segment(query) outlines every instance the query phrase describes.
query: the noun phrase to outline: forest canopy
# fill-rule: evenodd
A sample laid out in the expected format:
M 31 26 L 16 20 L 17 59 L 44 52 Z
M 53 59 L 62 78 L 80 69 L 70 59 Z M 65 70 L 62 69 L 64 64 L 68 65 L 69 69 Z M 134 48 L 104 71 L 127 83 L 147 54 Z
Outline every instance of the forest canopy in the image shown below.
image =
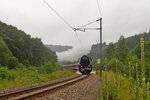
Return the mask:
M 8 66 L 9 65 L 8 62 L 10 61 L 9 58 L 10 57 L 16 57 L 14 58 L 18 59 L 19 63 L 21 63 L 27 66 L 31 65 L 34 66 L 40 66 L 47 62 L 51 59 L 57 61 L 57 57 L 55 52 L 54 52 L 49 48 L 45 47 L 45 46 L 42 42 L 40 38 L 33 38 L 29 35 L 22 31 L 17 29 L 17 28 L 10 25 L 8 25 L 0 21 L 0 64 L 4 66 Z

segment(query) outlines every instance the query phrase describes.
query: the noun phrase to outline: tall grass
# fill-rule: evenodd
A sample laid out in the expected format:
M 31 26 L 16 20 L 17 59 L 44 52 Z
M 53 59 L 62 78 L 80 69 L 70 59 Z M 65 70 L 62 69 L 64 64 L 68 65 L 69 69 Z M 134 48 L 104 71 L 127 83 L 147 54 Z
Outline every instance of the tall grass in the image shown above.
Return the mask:
M 60 71 L 60 70 L 50 73 L 46 74 L 48 73 L 39 73 L 37 68 L 36 67 L 24 68 L 26 67 L 22 67 L 20 68 L 15 69 L 17 70 L 12 70 L 9 72 L 14 72 L 16 73 L 16 77 L 15 78 L 11 80 L 5 79 L 4 80 L 0 82 L 0 89 L 4 89 L 18 87 L 32 84 L 42 82 L 53 80 L 62 78 L 73 75 L 76 73 L 72 70 L 65 69 Z
M 105 66 L 105 70 L 103 72 L 104 76 L 105 75 L 102 79 L 102 83 L 100 95 L 102 97 L 100 97 L 101 99 L 114 100 L 150 100 L 150 83 L 145 81 L 146 80 L 145 75 L 145 70 L 144 53 L 144 41 L 142 37 L 141 40 L 141 73 L 139 76 L 138 71 L 138 65 L 136 62 L 135 66 L 131 66 L 131 62 L 128 62 L 128 70 L 129 68 L 128 75 L 130 76 L 126 77 L 126 75 L 123 76 L 121 72 L 118 68 L 118 62 L 116 59 L 116 64 L 115 68 L 116 70 L 115 72 L 109 71 L 107 69 L 107 65 L 106 63 Z M 108 60 L 107 62 L 105 61 L 107 64 Z

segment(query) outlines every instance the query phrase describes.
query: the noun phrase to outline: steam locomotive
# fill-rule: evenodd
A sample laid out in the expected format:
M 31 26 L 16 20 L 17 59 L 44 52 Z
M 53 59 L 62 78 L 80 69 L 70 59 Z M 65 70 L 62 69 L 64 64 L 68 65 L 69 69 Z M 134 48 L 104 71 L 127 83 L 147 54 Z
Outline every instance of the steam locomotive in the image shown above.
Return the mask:
M 81 72 L 83 74 L 89 74 L 92 70 L 92 64 L 91 66 L 90 62 L 92 59 L 85 55 L 83 55 L 79 61 L 79 72 Z

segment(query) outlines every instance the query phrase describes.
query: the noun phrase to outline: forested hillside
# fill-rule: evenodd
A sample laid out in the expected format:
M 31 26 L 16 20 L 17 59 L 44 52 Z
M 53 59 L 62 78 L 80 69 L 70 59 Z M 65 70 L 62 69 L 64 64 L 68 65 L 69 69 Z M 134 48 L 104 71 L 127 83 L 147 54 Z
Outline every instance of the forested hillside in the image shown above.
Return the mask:
M 17 58 L 19 62 L 27 66 L 31 65 L 34 66 L 38 66 L 42 65 L 46 62 L 47 62 L 51 59 L 55 59 L 53 60 L 57 61 L 57 57 L 55 52 L 51 51 L 49 48 L 45 47 L 43 43 L 42 44 L 41 39 L 37 38 L 33 38 L 29 35 L 22 31 L 17 29 L 17 28 L 10 25 L 6 25 L 6 24 L 0 21 L 0 64 L 3 66 L 8 66 L 8 61 L 12 59 L 16 59 Z
M 127 47 L 131 49 L 132 49 L 140 42 L 140 38 L 143 37 L 144 39 L 144 41 L 150 41 L 150 32 L 146 32 L 148 33 L 145 32 L 143 33 L 141 33 L 137 35 L 137 34 L 133 36 L 131 36 L 127 38 L 126 39 Z
M 0 21 L 0 89 L 3 89 L 17 87 L 28 85 L 41 82 L 48 81 L 65 77 L 75 74 L 75 72 L 71 70 L 67 70 L 62 68 L 57 62 L 57 58 L 56 53 L 49 48 L 46 47 L 42 42 L 40 38 L 33 38 L 29 35 L 22 31 L 17 29 L 17 28 L 10 25 L 8 25 Z
M 74 48 L 71 46 L 67 46 L 55 45 L 44 45 L 47 47 L 51 49 L 52 51 L 56 52 L 60 52 L 69 51 L 67 50 Z
M 127 39 L 126 39 L 122 36 L 121 36 L 117 43 L 110 43 L 107 48 L 104 49 L 104 58 L 107 58 L 108 60 L 107 65 L 108 69 L 113 68 L 112 70 L 115 71 L 115 69 L 116 59 L 118 63 L 118 68 L 121 72 L 122 73 L 126 73 L 124 74 L 128 75 L 129 68 L 128 66 L 130 61 L 130 64 L 133 68 L 137 62 L 138 66 L 139 64 L 139 72 L 141 69 L 140 70 L 141 66 L 141 53 L 140 38 L 139 41 L 135 47 L 133 48 L 135 49 L 130 50 L 127 45 Z M 145 63 L 146 81 L 150 81 L 149 74 L 150 76 L 150 67 L 149 69 L 150 63 L 150 41 L 145 41 L 144 44 L 144 54 L 145 58 L 144 56 Z M 150 38 L 150 37 L 146 37 L 146 38 Z M 142 39 L 146 40 L 145 38 Z
M 100 44 L 96 44 L 92 45 L 90 52 L 88 55 L 89 56 L 93 58 L 94 58 L 98 59 L 100 56 Z M 104 50 L 107 46 L 107 45 L 104 41 L 102 48 L 103 46 L 103 52 Z
M 123 37 L 125 36 L 120 36 L 119 40 L 115 43 L 112 42 L 108 44 L 106 48 L 104 50 L 103 48 L 102 68 L 103 71 L 102 76 L 102 80 L 103 80 L 101 84 L 102 90 L 100 94 L 100 98 L 103 99 L 107 99 L 107 100 L 111 99 L 128 100 L 150 100 L 150 74 L 150 32 L 146 33 L 144 33 L 126 38 Z M 93 65 L 93 69 L 98 70 L 100 69 L 96 59 L 93 59 L 94 64 Z M 91 52 L 94 49 L 92 48 Z M 96 55 L 95 58 L 97 57 Z
M 127 47 L 131 50 L 134 49 L 135 46 L 140 43 L 140 38 L 143 37 L 144 39 L 144 41 L 150 41 L 150 32 L 146 32 L 148 33 L 145 32 L 143 33 L 141 33 L 137 35 L 136 33 L 136 35 L 125 38 L 123 37 L 126 42 Z M 92 45 L 90 53 L 88 55 L 95 58 L 99 58 L 100 52 L 100 45 L 99 44 L 95 44 L 93 45 Z M 103 43 L 103 52 L 104 50 L 107 46 L 107 44 L 105 43 Z M 112 47 L 113 48 L 113 46 L 116 46 L 112 44 L 117 44 L 118 42 L 115 43 L 110 43 L 110 47 L 111 45 Z M 109 49 L 107 50 L 113 51 L 113 49 L 111 49 L 112 50 Z
M 105 97 L 109 97 L 110 96 L 114 98 L 118 98 L 121 100 L 123 100 L 120 98 L 122 98 L 126 100 L 130 100 L 134 99 L 139 100 L 149 100 L 150 98 L 149 84 L 150 80 L 150 36 L 150 32 L 146 33 L 145 33 L 137 35 L 127 38 L 124 38 L 122 35 L 116 43 L 109 43 L 109 45 L 104 50 L 104 55 L 102 61 L 102 68 L 108 73 L 104 75 L 108 75 L 108 80 L 107 80 L 107 76 L 103 78 L 103 87 L 102 85 L 104 92 L 103 90 L 102 94 L 110 94 L 109 95 L 105 95 Z M 118 90 L 111 92 L 111 90 L 116 90 L 114 89 L 118 88 Z M 107 87 L 107 93 L 106 92 L 106 88 L 104 87 Z M 114 84 L 120 84 L 115 86 Z M 118 87 L 119 85 L 119 89 Z

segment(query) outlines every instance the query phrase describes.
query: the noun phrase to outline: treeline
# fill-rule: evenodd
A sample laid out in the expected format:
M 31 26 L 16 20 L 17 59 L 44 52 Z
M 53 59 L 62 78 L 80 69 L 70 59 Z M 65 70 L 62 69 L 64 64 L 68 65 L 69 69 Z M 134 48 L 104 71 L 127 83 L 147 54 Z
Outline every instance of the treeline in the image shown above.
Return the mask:
M 57 52 L 62 52 L 67 51 L 73 48 L 72 46 L 67 46 L 55 45 L 47 45 L 49 44 L 45 45 L 47 47 L 51 49 L 52 51 Z
M 92 45 L 90 52 L 90 53 L 86 54 L 89 56 L 93 58 L 99 59 L 100 55 L 100 44 L 96 44 Z M 107 46 L 106 42 L 105 42 L 102 44 L 103 52 L 104 50 Z
M 120 72 L 120 73 L 125 74 L 128 76 L 129 74 L 128 75 L 129 69 L 129 62 L 130 62 L 132 73 L 133 78 L 135 78 L 136 74 L 135 76 L 136 73 L 134 73 L 136 68 L 135 67 L 137 62 L 138 66 L 138 71 L 140 75 L 141 73 L 141 55 L 140 38 L 139 41 L 135 47 L 133 48 L 135 49 L 129 49 L 127 45 L 127 39 L 126 39 L 122 36 L 121 36 L 117 43 L 111 43 L 107 46 L 108 47 L 104 49 L 103 66 L 103 67 L 107 66 L 107 69 L 110 70 L 114 71 L 115 73 L 116 69 L 116 64 L 117 62 L 117 67 Z M 150 76 L 149 78 L 150 74 L 150 41 L 145 41 L 144 43 L 145 62 L 145 67 L 146 81 L 149 81 L 150 83 Z M 143 39 L 145 40 L 145 38 Z
M 133 48 L 140 42 L 140 38 L 143 37 L 144 39 L 144 41 L 150 41 L 150 32 L 143 32 L 145 33 L 141 33 L 137 35 L 137 34 L 133 36 L 131 36 L 127 38 L 126 39 L 127 47 L 131 49 L 135 49 Z
M 142 32 L 144 33 L 136 34 L 136 35 L 125 38 L 124 38 L 126 42 L 127 47 L 131 50 L 135 48 L 136 45 L 140 43 L 140 38 L 143 37 L 144 39 L 144 41 L 150 41 L 150 32 Z M 92 45 L 90 53 L 88 55 L 92 57 L 93 58 L 94 58 L 98 59 L 100 54 L 100 44 L 96 44 Z M 103 51 L 107 46 L 107 45 L 104 41 L 103 46 Z
M 17 65 L 18 62 L 23 64 L 27 66 L 31 66 L 29 65 L 36 66 L 40 66 L 44 64 L 44 63 L 49 61 L 51 59 L 55 59 L 53 60 L 57 61 L 57 57 L 55 52 L 51 51 L 50 48 L 45 47 L 41 40 L 42 39 L 37 38 L 33 38 L 29 35 L 22 31 L 17 29 L 17 28 L 10 25 L 6 25 L 6 24 L 0 21 L 0 64 L 3 66 L 7 66 L 11 68 L 12 68 Z M 14 64 L 14 66 L 11 65 Z

